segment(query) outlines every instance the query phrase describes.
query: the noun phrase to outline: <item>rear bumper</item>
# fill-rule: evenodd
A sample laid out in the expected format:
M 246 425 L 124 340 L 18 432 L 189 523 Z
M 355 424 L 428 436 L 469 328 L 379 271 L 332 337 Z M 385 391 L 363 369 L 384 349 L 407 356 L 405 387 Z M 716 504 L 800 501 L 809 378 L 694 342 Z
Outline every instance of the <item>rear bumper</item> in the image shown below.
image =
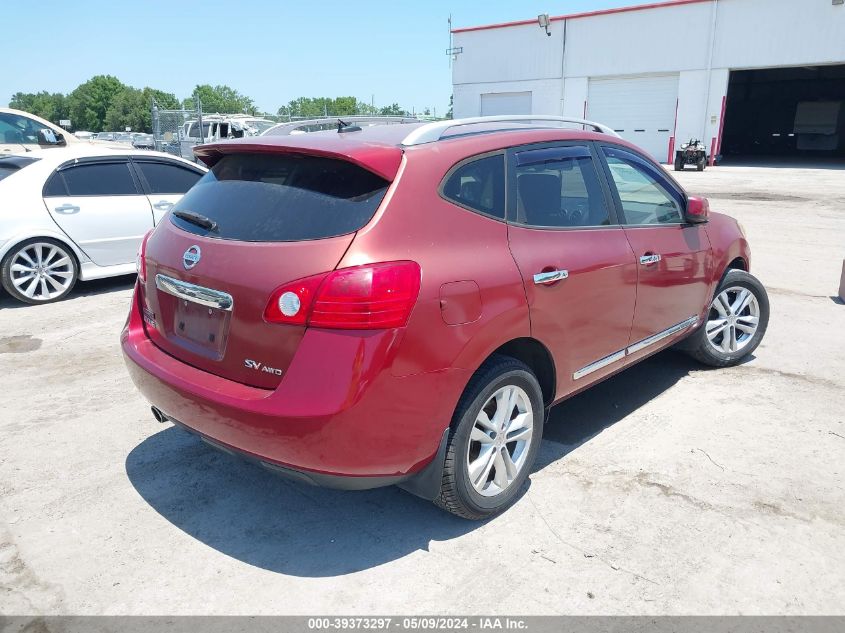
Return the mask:
M 132 380 L 147 400 L 171 419 L 222 449 L 235 452 L 289 476 L 319 485 L 351 489 L 361 489 L 403 482 L 423 472 L 437 454 L 458 398 L 471 372 L 455 369 L 394 378 L 389 369 L 399 339 L 396 332 L 363 332 L 308 330 L 279 386 L 274 391 L 250 387 L 192 367 L 163 352 L 147 337 L 138 305 L 137 294 L 121 337 L 122 350 Z

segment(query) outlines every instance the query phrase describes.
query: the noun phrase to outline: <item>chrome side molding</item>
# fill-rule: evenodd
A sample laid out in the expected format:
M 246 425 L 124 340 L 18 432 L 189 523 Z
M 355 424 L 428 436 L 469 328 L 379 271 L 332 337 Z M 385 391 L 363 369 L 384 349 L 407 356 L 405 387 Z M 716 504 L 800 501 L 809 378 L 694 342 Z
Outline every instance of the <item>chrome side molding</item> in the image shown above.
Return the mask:
M 573 374 L 573 379 L 577 380 L 610 364 L 622 359 L 626 356 L 625 350 L 621 350 L 592 363 L 580 369 Z
M 231 311 L 233 307 L 233 299 L 230 294 L 190 283 L 167 276 L 158 273 L 155 278 L 156 287 L 161 291 L 183 300 L 192 302 L 200 305 L 225 311 Z
M 642 350 L 668 337 L 692 326 L 698 322 L 698 317 L 694 316 L 682 322 L 668 328 L 636 343 L 629 346 L 626 350 L 626 354 L 629 355 Z
M 659 342 L 664 339 L 691 327 L 697 324 L 699 320 L 697 316 L 694 316 L 668 328 L 601 359 L 598 360 L 582 368 L 573 373 L 573 379 L 577 380 L 606 366 L 623 359 L 629 355 L 633 354 Z

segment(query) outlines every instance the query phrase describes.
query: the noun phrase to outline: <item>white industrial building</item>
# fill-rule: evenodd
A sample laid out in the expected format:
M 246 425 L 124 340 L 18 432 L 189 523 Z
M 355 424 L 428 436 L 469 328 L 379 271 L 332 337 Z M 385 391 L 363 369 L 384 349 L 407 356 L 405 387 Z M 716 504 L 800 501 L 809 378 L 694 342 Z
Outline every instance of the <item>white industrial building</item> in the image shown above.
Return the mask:
M 452 31 L 453 109 L 455 118 L 493 114 L 549 114 L 586 118 L 606 123 L 665 163 L 671 158 L 674 146 L 692 137 L 708 144 L 708 153 L 729 156 L 770 155 L 845 157 L 845 5 L 842 0 L 675 0 L 670 2 L 569 15 L 534 18 L 512 23 L 457 28 Z

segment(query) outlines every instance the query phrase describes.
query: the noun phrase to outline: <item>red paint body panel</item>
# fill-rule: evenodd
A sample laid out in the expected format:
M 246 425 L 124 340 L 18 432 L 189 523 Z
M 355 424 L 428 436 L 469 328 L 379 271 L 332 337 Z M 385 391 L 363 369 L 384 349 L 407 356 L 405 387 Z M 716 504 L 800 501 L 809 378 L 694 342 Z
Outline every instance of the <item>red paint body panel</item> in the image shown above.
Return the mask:
M 711 281 L 714 273 L 711 260 L 709 239 L 702 225 L 668 225 L 651 227 L 633 227 L 624 229 L 636 257 L 652 254 L 661 254 L 661 260 L 654 264 L 638 266 L 638 280 L 637 301 L 630 341 L 634 343 L 701 313 L 705 305 L 709 305 Z
M 393 179 L 398 169 L 402 156 L 402 150 L 395 145 L 376 141 L 362 143 L 347 139 L 348 135 L 331 132 L 292 136 L 270 136 L 220 142 L 194 147 L 194 153 L 210 167 L 228 153 L 294 153 L 346 160 L 375 173 L 389 181 Z
M 131 377 L 141 393 L 169 416 L 212 439 L 269 462 L 306 471 L 345 476 L 389 476 L 406 474 L 421 468 L 436 452 L 440 437 L 449 420 L 456 401 L 471 372 L 457 369 L 398 378 L 386 371 L 402 332 L 394 330 L 361 334 L 311 329 L 305 334 L 281 385 L 274 391 L 255 388 L 202 371 L 176 359 L 159 349 L 145 334 L 139 304 L 134 300 L 130 319 L 120 339 Z
M 628 343 L 637 292 L 637 269 L 633 253 L 624 232 L 620 227 L 589 230 L 545 230 L 511 226 L 509 232 L 511 249 L 523 276 L 531 317 L 531 334 L 550 350 L 556 361 L 557 373 L 557 400 L 577 389 L 573 376 L 576 371 L 625 347 Z M 533 283 L 533 274 L 553 270 L 568 270 L 569 278 L 551 285 L 537 285 Z M 598 371 L 594 377 L 602 376 Z
M 449 282 L 442 285 L 440 291 L 440 307 L 444 322 L 448 325 L 462 325 L 471 323 L 479 319 L 482 314 L 482 303 L 480 289 L 474 280 Z
M 164 221 L 147 241 L 147 280 L 143 295 L 146 308 L 155 315 L 156 327 L 146 324 L 147 332 L 155 344 L 168 353 L 206 371 L 255 386 L 271 389 L 279 384 L 281 376 L 246 367 L 244 361 L 250 359 L 284 372 L 293 358 L 305 331 L 305 327 L 265 323 L 263 315 L 270 293 L 281 284 L 334 269 L 352 241 L 352 235 L 305 242 L 267 243 L 247 243 L 207 238 L 183 231 L 170 222 Z M 157 290 L 155 284 L 156 273 L 231 294 L 235 309 L 226 316 L 225 339 L 220 342 L 218 355 L 180 336 L 178 327 L 180 302 L 177 298 Z M 199 245 L 203 256 L 201 265 L 189 271 L 182 266 L 182 255 L 191 245 Z
M 704 312 L 725 267 L 738 256 L 748 263 L 748 247 L 735 221 L 714 212 L 706 225 L 647 229 L 608 228 L 558 231 L 519 227 L 466 210 L 441 197 L 437 189 L 448 170 L 467 157 L 520 145 L 554 141 L 609 141 L 607 136 L 591 132 L 556 129 L 514 130 L 454 137 L 425 145 L 404 148 L 400 142 L 413 126 L 395 125 L 344 134 L 330 132 L 219 143 L 198 148 L 197 153 L 211 163 L 228 151 L 305 153 L 348 160 L 393 181 L 371 221 L 354 234 L 309 242 L 252 243 L 202 238 L 162 221 L 146 244 L 147 283 L 138 287 L 121 341 L 130 375 L 144 396 L 164 413 L 213 440 L 269 462 L 308 472 L 354 477 L 393 477 L 418 472 L 432 459 L 472 373 L 499 347 L 516 339 L 534 338 L 551 352 L 557 375 L 556 392 L 547 398 L 557 401 L 619 370 L 624 365 L 677 340 L 683 332 L 650 349 L 575 380 L 572 373 L 660 329 Z M 293 280 L 350 266 L 404 260 L 416 261 L 421 271 L 420 293 L 405 327 L 376 330 L 336 330 L 266 323 L 261 317 L 273 289 Z M 231 294 L 235 307 L 230 317 L 208 316 L 208 327 L 218 327 L 225 341 L 194 350 L 179 340 L 176 299 L 155 289 L 156 273 Z M 535 286 L 532 275 L 549 267 L 569 270 L 569 278 L 553 286 Z M 202 265 L 185 271 L 181 255 L 194 243 L 202 248 Z M 665 257 L 656 270 L 642 270 L 637 257 L 650 249 Z M 282 374 L 261 375 L 243 363 L 249 358 L 282 370 Z M 203 326 L 202 314 L 191 312 L 189 318 Z M 144 324 L 145 308 L 157 325 Z M 611 142 L 637 150 L 632 144 L 613 138 Z

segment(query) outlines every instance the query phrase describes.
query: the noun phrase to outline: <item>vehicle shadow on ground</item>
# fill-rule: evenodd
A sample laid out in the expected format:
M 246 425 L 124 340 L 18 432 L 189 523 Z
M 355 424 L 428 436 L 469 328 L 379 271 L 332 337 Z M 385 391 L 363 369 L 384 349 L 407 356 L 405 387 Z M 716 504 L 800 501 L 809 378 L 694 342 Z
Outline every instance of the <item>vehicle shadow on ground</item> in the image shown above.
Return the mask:
M 79 297 L 92 296 L 130 289 L 135 285 L 136 274 L 126 275 L 77 283 L 64 301 L 69 301 Z M 15 299 L 0 287 L 0 310 L 7 309 L 19 309 L 23 308 L 36 309 L 42 306 L 26 304 Z
M 596 385 L 552 408 L 544 433 L 544 443 L 534 470 L 541 469 L 566 455 L 666 391 L 692 371 L 706 370 L 703 366 L 684 354 L 669 350 L 651 357 Z
M 204 544 L 245 563 L 276 572 L 303 577 L 331 577 L 371 568 L 428 548 L 430 543 L 460 537 L 484 524 L 457 518 L 428 503 L 396 488 L 351 492 L 317 488 L 282 478 L 259 467 L 213 449 L 193 435 L 171 426 L 142 441 L 126 458 L 126 475 L 139 494 L 168 521 Z M 553 409 L 550 423 L 546 428 L 537 468 L 541 468 L 565 455 L 661 393 L 699 365 L 684 356 L 670 352 L 654 357 Z

